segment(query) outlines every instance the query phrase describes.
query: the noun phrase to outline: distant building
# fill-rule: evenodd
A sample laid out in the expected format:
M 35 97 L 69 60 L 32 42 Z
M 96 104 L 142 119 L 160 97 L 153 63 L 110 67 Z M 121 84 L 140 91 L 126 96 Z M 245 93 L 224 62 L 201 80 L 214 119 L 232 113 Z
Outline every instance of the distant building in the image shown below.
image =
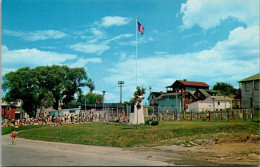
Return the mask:
M 210 96 L 218 96 L 223 95 L 217 90 L 211 90 L 203 89 L 199 89 L 194 93 L 194 97 L 195 95 L 198 99 L 199 100 L 203 100 Z
M 148 98 L 149 101 L 149 105 L 152 106 L 158 106 L 157 98 L 162 94 L 164 93 L 162 92 L 151 92 Z
M 215 109 L 215 111 L 219 111 L 231 108 L 232 104 L 232 99 L 226 96 L 210 96 L 203 100 L 199 100 L 195 102 L 188 104 L 188 111 L 191 112 L 201 112 L 210 111 L 214 111 L 214 107 Z M 215 103 L 215 107 L 214 105 Z
M 241 102 L 241 107 L 245 109 L 251 109 L 254 104 L 254 106 L 255 109 L 259 109 L 260 107 L 260 93 L 259 95 L 260 87 L 259 81 L 260 79 L 260 73 L 254 75 L 244 79 L 240 81 L 239 81 L 241 89 L 241 97 L 242 95 Z
M 203 82 L 192 81 L 182 80 L 177 80 L 170 86 L 168 86 L 166 87 L 167 93 L 176 93 L 176 92 L 180 93 L 181 101 L 181 106 L 183 109 L 187 109 L 189 104 L 192 102 L 196 101 L 195 97 L 196 98 L 198 97 L 194 96 L 194 93 L 200 89 L 203 90 L 209 90 L 209 85 Z
M 18 119 L 20 118 L 21 110 L 21 101 L 15 102 L 13 102 L 9 104 L 3 99 L 1 101 L 1 113 L 3 118 L 10 119 Z

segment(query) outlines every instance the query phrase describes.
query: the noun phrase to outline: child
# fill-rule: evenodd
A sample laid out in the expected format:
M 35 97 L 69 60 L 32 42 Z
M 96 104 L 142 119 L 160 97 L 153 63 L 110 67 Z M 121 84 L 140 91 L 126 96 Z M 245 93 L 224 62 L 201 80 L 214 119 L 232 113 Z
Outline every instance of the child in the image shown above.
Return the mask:
M 16 145 L 15 140 L 16 135 L 17 137 L 17 133 L 14 128 L 11 134 L 12 140 L 12 145 Z

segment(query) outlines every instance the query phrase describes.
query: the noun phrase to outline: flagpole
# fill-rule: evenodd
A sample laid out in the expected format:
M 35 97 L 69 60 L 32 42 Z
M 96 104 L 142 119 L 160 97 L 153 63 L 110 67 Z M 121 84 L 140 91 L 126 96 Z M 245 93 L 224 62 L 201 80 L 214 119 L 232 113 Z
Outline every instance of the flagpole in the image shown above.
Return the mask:
M 137 19 L 138 17 L 136 15 L 136 88 L 137 86 L 137 30 L 138 28 L 137 23 Z

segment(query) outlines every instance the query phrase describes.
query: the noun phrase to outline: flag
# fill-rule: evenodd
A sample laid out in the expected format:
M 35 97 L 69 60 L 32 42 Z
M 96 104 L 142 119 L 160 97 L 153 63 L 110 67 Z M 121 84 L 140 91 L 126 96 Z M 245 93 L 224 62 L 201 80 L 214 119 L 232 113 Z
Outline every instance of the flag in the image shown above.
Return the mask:
M 144 31 L 144 27 L 138 22 L 138 30 L 143 36 Z

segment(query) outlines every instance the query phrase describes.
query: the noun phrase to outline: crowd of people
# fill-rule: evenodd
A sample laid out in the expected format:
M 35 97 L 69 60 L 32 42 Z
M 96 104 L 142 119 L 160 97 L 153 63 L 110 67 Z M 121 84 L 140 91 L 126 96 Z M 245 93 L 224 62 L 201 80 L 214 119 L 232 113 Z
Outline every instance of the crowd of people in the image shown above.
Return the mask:
M 64 124 L 76 124 L 89 122 L 104 121 L 105 121 L 103 113 L 94 113 L 91 111 L 89 112 L 88 112 L 77 114 L 66 114 L 63 116 L 58 115 L 58 116 L 53 115 L 49 115 L 41 118 L 42 117 L 33 117 L 14 119 L 3 119 L 2 122 L 2 126 L 10 127 L 11 126 L 15 126 L 34 125 L 46 125 L 46 124 L 58 126 Z

